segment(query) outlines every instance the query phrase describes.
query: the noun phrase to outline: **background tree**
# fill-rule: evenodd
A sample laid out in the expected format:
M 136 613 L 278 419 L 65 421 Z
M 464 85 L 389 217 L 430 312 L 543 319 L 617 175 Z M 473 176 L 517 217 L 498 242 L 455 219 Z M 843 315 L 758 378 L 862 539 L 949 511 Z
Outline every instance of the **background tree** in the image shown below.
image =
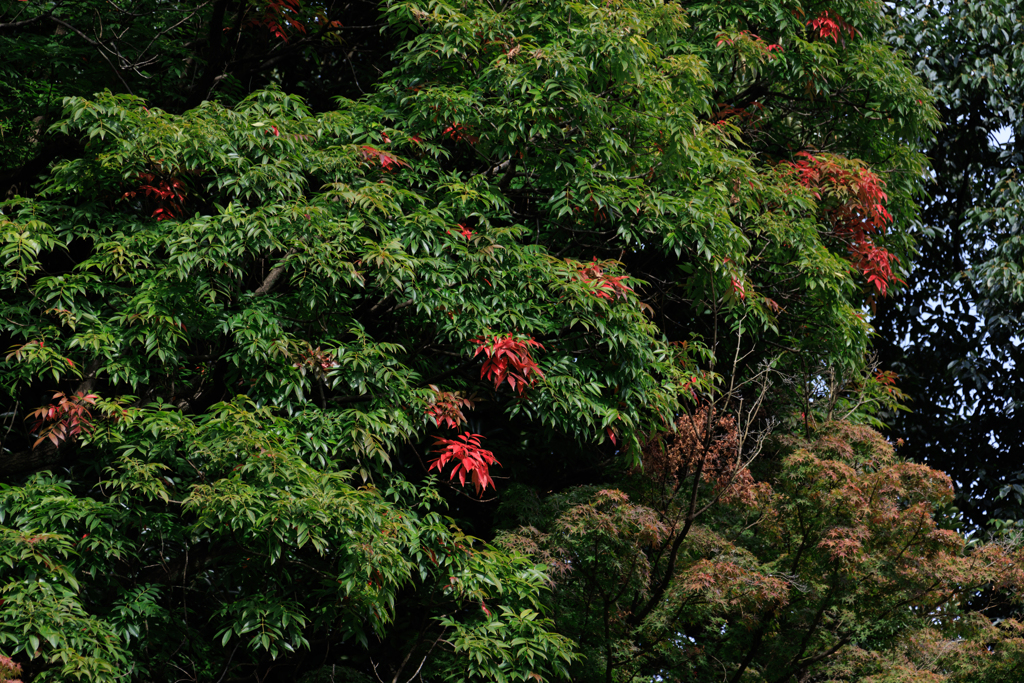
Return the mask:
M 880 303 L 875 320 L 881 361 L 900 375 L 899 385 L 912 397 L 912 412 L 892 416 L 892 435 L 906 440 L 905 454 L 949 473 L 956 483 L 967 525 L 982 528 L 993 518 L 1020 517 L 1022 444 L 1021 387 L 1016 369 L 1021 367 L 1020 317 L 1024 280 L 1021 276 L 1020 244 L 1021 84 L 1022 53 L 1019 3 L 925 1 L 899 4 L 900 23 L 893 35 L 892 44 L 911 53 L 916 71 L 934 93 L 943 124 L 927 153 L 932 162 L 933 182 L 923 195 L 918 255 L 906 288 L 896 297 Z

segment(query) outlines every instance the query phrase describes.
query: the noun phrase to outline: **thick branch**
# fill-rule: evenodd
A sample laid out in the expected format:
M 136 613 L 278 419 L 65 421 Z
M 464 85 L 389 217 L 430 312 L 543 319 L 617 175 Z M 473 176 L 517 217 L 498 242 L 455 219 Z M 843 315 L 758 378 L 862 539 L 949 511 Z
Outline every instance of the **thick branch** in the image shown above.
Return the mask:
M 228 0 L 219 0 L 214 4 L 209 23 L 208 38 L 209 51 L 206 67 L 194 87 L 186 103 L 186 109 L 194 108 L 207 98 L 216 81 L 216 77 L 222 69 L 225 63 L 222 41 L 223 26 Z
M 19 21 L 4 23 L 0 23 L 0 31 L 10 29 L 14 29 L 35 23 L 43 19 L 48 17 L 48 15 L 40 15 L 33 18 Z
M 265 295 L 272 289 L 283 273 L 286 267 L 286 264 L 283 258 L 280 264 L 270 271 L 259 288 L 253 293 L 257 296 L 261 296 Z M 285 259 L 297 251 L 293 249 L 287 252 Z

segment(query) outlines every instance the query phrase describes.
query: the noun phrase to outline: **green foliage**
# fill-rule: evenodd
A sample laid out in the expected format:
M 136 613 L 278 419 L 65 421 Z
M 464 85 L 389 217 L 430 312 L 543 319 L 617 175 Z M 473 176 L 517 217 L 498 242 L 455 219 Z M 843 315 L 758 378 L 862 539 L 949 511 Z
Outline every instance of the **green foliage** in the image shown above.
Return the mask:
M 440 638 L 448 631 L 466 638 L 478 627 L 469 614 L 455 615 L 467 605 L 500 604 L 517 617 L 486 623 L 486 633 L 511 642 L 511 653 L 540 674 L 559 671 L 559 661 L 572 661 L 570 643 L 550 630 L 536 611 L 546 579 L 541 569 L 517 556 L 489 549 L 458 532 L 436 510 L 441 504 L 436 493 L 393 476 L 388 489 L 353 485 L 351 471 L 324 471 L 307 463 L 287 421 L 241 400 L 216 407 L 199 423 L 183 418 L 168 424 L 160 410 L 143 409 L 123 421 L 122 433 L 131 439 L 88 495 L 76 495 L 70 482 L 44 473 L 0 492 L 4 512 L 5 618 L 0 637 L 13 654 L 40 657 L 58 667 L 45 667 L 42 680 L 84 676 L 98 680 L 115 680 L 129 667 L 140 676 L 160 676 L 157 664 L 185 667 L 191 656 L 204 656 L 208 669 L 249 668 L 310 647 L 310 638 L 363 642 L 383 635 L 394 619 L 397 593 L 414 587 L 455 612 L 435 618 Z M 189 471 L 200 473 L 182 501 L 168 495 L 189 479 Z M 200 601 L 181 603 L 174 597 L 182 590 L 203 595 Z M 183 638 L 196 641 L 193 648 L 166 649 Z M 474 648 L 454 639 L 455 654 Z M 60 528 L 63 534 L 38 532 L 45 528 Z
M 273 83 L 315 100 L 319 109 L 329 108 L 331 96 L 342 93 L 357 97 L 387 62 L 376 35 L 381 27 L 374 5 L 341 7 L 330 3 L 311 3 L 300 0 L 269 0 L 197 2 L 193 0 L 128 0 L 115 4 L 94 0 L 55 4 L 38 0 L 6 1 L 0 9 L 0 50 L 9 57 L 0 66 L 0 127 L 5 145 L 0 150 L 0 193 L 33 195 L 38 177 L 76 141 L 47 131 L 61 114 L 63 97 L 89 96 L 106 88 L 143 97 L 152 105 L 179 112 L 210 99 L 234 105 L 252 91 Z
M 91 154 L 57 167 L 41 199 L 9 201 L 4 220 L 20 236 L 29 218 L 58 257 L 79 260 L 62 275 L 41 274 L 43 249 L 36 249 L 6 285 L 21 299 L 8 309 L 7 331 L 15 337 L 5 386 L 15 400 L 41 382 L 75 381 L 84 374 L 105 393 L 82 417 L 90 430 L 55 442 L 58 454 L 75 440 L 79 468 L 99 475 L 85 480 L 33 479 L 4 490 L 11 531 L 29 535 L 43 529 L 82 530 L 68 581 L 90 576 L 88 595 L 70 587 L 45 600 L 23 593 L 24 576 L 10 576 L 6 606 L 21 613 L 2 633 L 25 653 L 86 614 L 94 625 L 69 646 L 59 640 L 37 656 L 66 665 L 41 675 L 68 676 L 72 664 L 93 677 L 116 676 L 128 663 L 139 676 L 155 676 L 169 663 L 201 677 L 233 670 L 247 676 L 324 642 L 368 645 L 391 631 L 399 594 L 412 590 L 431 606 L 492 603 L 496 612 L 479 624 L 449 611 L 435 612 L 415 640 L 394 645 L 425 659 L 444 642 L 423 670 L 453 676 L 472 661 L 477 675 L 501 680 L 556 675 L 572 657 L 569 641 L 551 631 L 538 602 L 545 576 L 519 556 L 476 550 L 434 510 L 442 505 L 432 489 L 408 483 L 396 466 L 422 479 L 408 460 L 435 426 L 428 413 L 440 389 L 469 393 L 486 388 L 473 340 L 508 329 L 545 340 L 537 358 L 544 373 L 527 394 L 489 387 L 491 421 L 524 414 L 582 441 L 601 442 L 613 425 L 635 441 L 638 427 L 670 414 L 684 379 L 673 350 L 658 340 L 630 288 L 611 301 L 575 262 L 556 259 L 519 239 L 525 228 L 499 223 L 501 202 L 485 184 L 448 174 L 442 184 L 423 180 L 443 171 L 426 163 L 387 166 L 379 137 L 402 135 L 376 122 L 379 110 L 355 103 L 329 115 L 313 116 L 295 98 L 268 91 L 229 111 L 213 103 L 175 118 L 122 95 L 70 101 L 63 126 L 88 138 Z M 181 178 L 189 185 L 188 213 L 159 193 Z M 69 614 L 64 622 L 36 625 L 32 600 L 53 615 Z M 233 388 L 244 388 L 250 398 L 207 405 Z M 466 237 L 456 227 L 461 216 L 474 217 L 474 235 Z M 68 650 L 94 653 L 94 660 L 64 662 Z M 629 405 L 610 389 L 629 386 Z
M 759 627 L 778 630 L 787 604 L 810 653 L 852 642 L 843 615 L 817 625 L 805 615 L 840 582 L 865 578 L 817 545 L 791 573 L 827 568 L 810 597 L 779 568 L 782 542 L 854 522 L 850 490 L 814 486 L 831 459 L 774 458 L 756 482 L 748 469 L 768 424 L 800 412 L 809 439 L 814 415 L 871 420 L 874 407 L 897 405 L 887 380 L 865 374 L 869 329 L 861 309 L 898 286 L 912 246 L 905 230 L 924 162 L 913 146 L 936 123 L 926 92 L 882 38 L 889 26 L 877 2 L 848 2 L 828 10 L 795 3 L 682 5 L 621 0 L 599 5 L 547 1 L 381 3 L 387 67 L 368 96 L 354 101 L 332 85 L 331 65 L 368 47 L 338 43 L 330 9 L 298 3 L 162 5 L 161 22 L 179 9 L 190 18 L 172 29 L 125 16 L 122 32 L 93 50 L 172 41 L 163 82 L 188 86 L 166 95 L 73 77 L 47 139 L 73 141 L 39 183 L 0 202 L 4 415 L 9 418 L 0 464 L 4 575 L 0 640 L 36 679 L 267 680 L 329 677 L 514 681 L 712 675 L 714 650 L 734 672 L 784 670 L 792 642 L 743 663 L 742 641 Z M 550 513 L 512 547 L 495 545 L 494 499 L 520 491 Z M 935 475 L 897 463 L 881 448 L 886 473 L 910 470 L 879 505 L 920 497 L 919 528 L 946 494 Z M 690 439 L 703 464 L 678 476 L 649 462 L 654 443 Z M 905 617 L 899 596 L 874 604 L 878 586 L 849 592 L 858 625 Z M 313 107 L 293 79 L 329 43 Z M 873 526 L 872 562 L 891 573 L 896 536 Z M 575 487 L 643 466 L 663 479 L 623 476 L 605 489 Z M 73 18 L 31 5 L 23 11 L 38 26 Z M 805 507 L 816 512 L 814 532 L 795 528 Z M 821 389 L 831 368 L 854 380 Z M 29 93 L 29 65 L 16 63 L 21 92 Z M 926 600 L 911 579 L 899 595 Z M 699 656 L 682 637 L 714 644 Z M 953 542 L 940 533 L 921 553 Z M 908 631 L 894 627 L 879 648 Z M 618 489 L 637 486 L 635 504 Z

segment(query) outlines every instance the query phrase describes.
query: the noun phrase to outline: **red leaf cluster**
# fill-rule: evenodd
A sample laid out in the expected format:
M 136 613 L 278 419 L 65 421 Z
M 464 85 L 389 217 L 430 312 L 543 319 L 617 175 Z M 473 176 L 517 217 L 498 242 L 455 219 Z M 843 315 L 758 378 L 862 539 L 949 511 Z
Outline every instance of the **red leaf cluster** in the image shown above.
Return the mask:
M 70 397 L 61 392 L 56 392 L 52 398 L 58 403 L 40 407 L 29 414 L 26 419 L 37 418 L 31 430 L 39 432 L 40 436 L 33 445 L 33 449 L 48 438 L 55 446 L 61 441 L 78 436 L 83 433 L 88 434 L 92 431 L 92 417 L 88 406 L 94 405 L 98 395 L 79 392 Z
M 384 169 L 390 171 L 409 166 L 408 162 L 388 153 L 369 145 L 361 145 L 359 149 L 365 161 L 374 161 L 379 162 Z
M 475 144 L 479 141 L 478 137 L 470 134 L 467 126 L 457 123 L 453 123 L 445 128 L 441 134 L 449 137 L 456 142 L 465 141 L 471 144 Z
M 434 451 L 440 456 L 432 461 L 428 470 L 442 470 L 450 461 L 455 463 L 450 476 L 451 481 L 458 477 L 461 485 L 465 485 L 468 475 L 476 490 L 478 495 L 489 486 L 493 487 L 494 483 L 489 473 L 489 466 L 493 464 L 500 465 L 491 452 L 482 448 L 480 443 L 481 435 L 471 433 L 467 431 L 454 439 L 435 437 Z
M 851 39 L 856 36 L 857 30 L 836 13 L 828 10 L 825 10 L 815 18 L 807 22 L 807 26 L 816 31 L 821 39 L 831 38 L 837 44 L 843 33 L 848 34 Z
M 436 385 L 428 385 L 435 394 L 426 412 L 434 421 L 436 425 L 456 429 L 467 421 L 462 409 L 471 409 L 475 406 L 473 401 L 454 392 L 441 392 Z
M 543 349 L 542 345 L 531 338 L 521 339 L 509 335 L 504 337 L 495 336 L 491 342 L 481 338 L 472 340 L 477 346 L 474 357 L 484 353 L 486 357 L 481 370 L 481 379 L 493 380 L 495 390 L 505 381 L 520 395 L 538 378 L 543 378 L 542 372 L 530 354 L 530 347 Z
M 265 11 L 262 17 L 250 20 L 248 26 L 262 26 L 268 29 L 271 34 L 285 42 L 288 42 L 288 36 L 287 29 L 293 29 L 301 33 L 306 33 L 306 27 L 295 18 L 301 8 L 301 0 L 269 0 Z
M 633 290 L 623 282 L 628 276 L 611 276 L 605 273 L 603 269 L 608 263 L 598 262 L 595 256 L 593 261 L 580 267 L 578 273 L 578 279 L 584 282 L 596 284 L 599 288 L 595 295 L 599 298 L 610 300 L 621 298 L 625 300 Z
M 892 261 L 898 261 L 897 257 L 886 250 L 873 244 L 870 240 L 861 240 L 854 243 L 851 249 L 854 264 L 882 296 L 886 295 L 889 283 L 894 280 L 902 281 L 892 273 Z
M 884 182 L 871 170 L 839 158 L 825 155 L 816 156 L 806 152 L 798 152 L 798 161 L 790 163 L 800 184 L 815 191 L 815 196 L 824 203 L 826 216 L 832 225 L 834 236 L 846 243 L 853 264 L 884 297 L 892 281 L 902 281 L 892 272 L 892 264 L 899 259 L 887 250 L 876 245 L 870 236 L 876 234 L 884 234 L 893 219 L 885 207 L 888 197 L 884 190 Z
M 140 193 L 156 205 L 151 215 L 159 221 L 181 215 L 184 211 L 185 196 L 181 180 L 174 175 L 164 175 L 148 172 L 139 174 L 139 180 L 142 184 L 135 189 L 124 193 L 123 198 L 127 199 L 136 197 Z

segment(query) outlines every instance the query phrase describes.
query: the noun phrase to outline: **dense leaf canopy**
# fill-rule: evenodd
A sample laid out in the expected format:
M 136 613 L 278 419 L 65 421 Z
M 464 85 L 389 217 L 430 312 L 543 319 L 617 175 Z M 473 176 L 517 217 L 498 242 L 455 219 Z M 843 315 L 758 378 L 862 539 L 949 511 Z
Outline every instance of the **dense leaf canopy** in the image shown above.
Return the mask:
M 927 141 L 938 121 L 931 95 L 889 40 L 894 27 L 880 3 L 563 1 L 324 3 L 282 2 L 58 3 L 29 0 L 0 15 L 0 39 L 20 50 L 6 68 L 6 198 L 0 205 L 4 437 L 0 460 L 0 653 L 0 678 L 174 681 L 428 681 L 875 680 L 996 680 L 1019 663 L 1022 649 L 1016 621 L 993 625 L 972 609 L 1012 597 L 1023 581 L 1013 533 L 989 546 L 958 536 L 949 478 L 903 459 L 870 427 L 902 400 L 893 375 L 870 362 L 868 313 L 908 278 Z

